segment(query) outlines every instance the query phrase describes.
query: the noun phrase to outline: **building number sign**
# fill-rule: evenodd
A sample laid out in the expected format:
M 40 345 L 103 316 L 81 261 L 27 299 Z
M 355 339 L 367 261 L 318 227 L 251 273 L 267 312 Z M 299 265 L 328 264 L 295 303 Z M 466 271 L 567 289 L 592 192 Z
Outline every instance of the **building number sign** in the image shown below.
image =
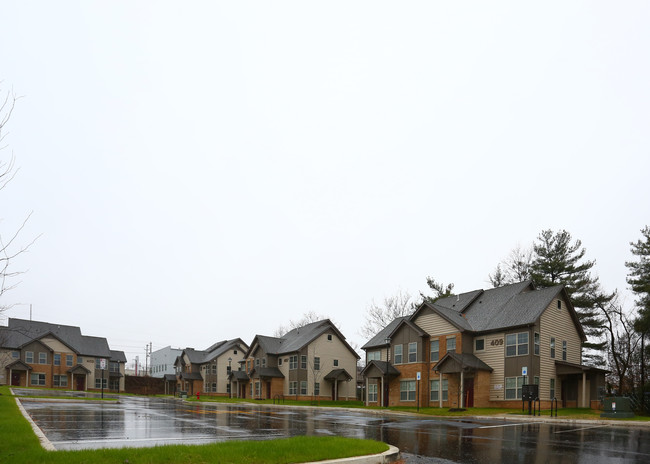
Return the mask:
M 493 346 L 498 346 L 503 345 L 503 340 L 502 338 L 500 339 L 494 339 L 490 341 L 490 345 Z

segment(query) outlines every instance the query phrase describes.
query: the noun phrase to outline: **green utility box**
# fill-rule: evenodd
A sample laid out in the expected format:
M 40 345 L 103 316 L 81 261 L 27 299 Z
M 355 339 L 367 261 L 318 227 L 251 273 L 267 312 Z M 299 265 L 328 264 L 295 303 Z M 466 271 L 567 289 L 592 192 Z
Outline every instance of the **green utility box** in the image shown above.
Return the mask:
M 599 417 L 612 418 L 629 418 L 636 417 L 632 410 L 630 399 L 626 397 L 609 397 L 604 399 L 604 411 Z

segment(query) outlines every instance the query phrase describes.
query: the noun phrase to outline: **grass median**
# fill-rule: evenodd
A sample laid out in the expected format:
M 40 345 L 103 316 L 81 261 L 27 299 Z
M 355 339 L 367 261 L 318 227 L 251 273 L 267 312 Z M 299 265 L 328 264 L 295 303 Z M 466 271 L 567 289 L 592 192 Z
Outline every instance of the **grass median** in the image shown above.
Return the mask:
M 169 445 L 150 448 L 132 448 L 68 451 L 45 451 L 15 403 L 15 399 L 7 387 L 0 387 L 0 458 L 0 463 L 25 464 L 37 463 L 42 464 L 137 464 L 180 463 L 184 464 L 221 463 L 244 464 L 248 463 L 271 464 L 284 464 L 333 459 L 381 453 L 389 448 L 386 444 L 375 441 L 336 437 L 311 437 L 305 436 L 274 440 L 258 441 L 233 441 L 203 445 Z

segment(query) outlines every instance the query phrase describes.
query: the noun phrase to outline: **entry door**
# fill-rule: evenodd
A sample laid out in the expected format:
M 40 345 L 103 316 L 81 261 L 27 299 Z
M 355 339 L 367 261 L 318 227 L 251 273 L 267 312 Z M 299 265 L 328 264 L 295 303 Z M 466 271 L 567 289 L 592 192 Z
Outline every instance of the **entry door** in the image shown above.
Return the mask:
M 12 372 L 11 381 L 11 385 L 14 386 L 20 386 L 20 376 L 21 378 L 20 372 Z
M 465 407 L 474 407 L 474 378 L 465 378 L 464 381 L 464 385 L 463 387 L 465 399 Z
M 79 375 L 78 375 L 74 378 L 76 379 L 75 383 L 76 387 L 75 389 L 78 391 L 84 391 L 85 389 L 85 376 Z
M 382 397 L 383 399 L 383 405 L 384 407 L 388 407 L 389 403 L 389 388 L 388 381 L 385 380 L 384 383 L 384 393 Z
M 272 382 L 268 381 L 266 383 L 266 399 L 271 399 L 271 383 Z

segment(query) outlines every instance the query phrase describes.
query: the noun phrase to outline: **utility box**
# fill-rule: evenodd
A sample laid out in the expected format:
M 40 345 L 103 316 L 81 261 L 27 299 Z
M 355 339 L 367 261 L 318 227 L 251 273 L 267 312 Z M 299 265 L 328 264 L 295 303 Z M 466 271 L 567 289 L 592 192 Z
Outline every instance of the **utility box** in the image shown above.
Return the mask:
M 604 411 L 599 417 L 612 418 L 629 418 L 636 417 L 632 410 L 630 398 L 625 397 L 609 397 L 604 399 Z
M 539 385 L 535 384 L 526 384 L 522 386 L 522 401 L 534 401 L 538 399 L 539 393 Z

